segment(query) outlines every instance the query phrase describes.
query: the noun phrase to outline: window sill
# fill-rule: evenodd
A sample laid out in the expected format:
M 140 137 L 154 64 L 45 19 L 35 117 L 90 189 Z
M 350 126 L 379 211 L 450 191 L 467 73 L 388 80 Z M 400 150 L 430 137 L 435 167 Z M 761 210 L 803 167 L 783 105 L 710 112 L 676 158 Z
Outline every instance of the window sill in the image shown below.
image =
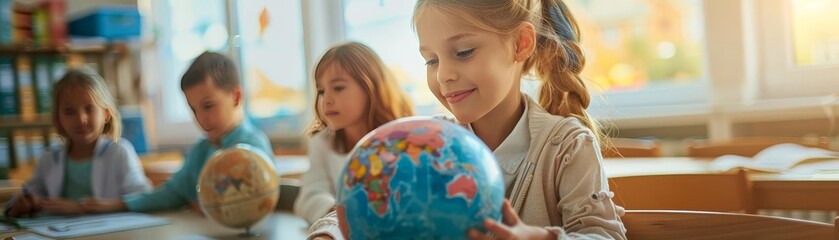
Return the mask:
M 707 125 L 710 121 L 719 120 L 735 123 L 763 122 L 797 120 L 835 118 L 835 112 L 839 110 L 839 99 L 832 96 L 820 96 L 816 97 L 807 97 L 776 99 L 766 99 L 727 105 L 721 104 L 715 107 L 710 104 L 688 104 L 653 106 L 613 107 L 610 111 L 591 111 L 596 119 L 606 119 L 610 124 L 622 129 L 636 129 L 641 128 Z

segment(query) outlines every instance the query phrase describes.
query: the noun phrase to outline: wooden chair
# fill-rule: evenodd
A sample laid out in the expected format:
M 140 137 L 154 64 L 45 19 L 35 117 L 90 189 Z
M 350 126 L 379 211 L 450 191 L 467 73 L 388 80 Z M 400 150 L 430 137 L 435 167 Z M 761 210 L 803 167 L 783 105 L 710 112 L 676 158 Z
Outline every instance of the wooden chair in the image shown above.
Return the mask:
M 661 157 L 661 151 L 658 142 L 653 140 L 622 138 L 612 138 L 607 140 L 607 142 L 601 152 L 604 158 L 617 158 L 640 157 Z
M 839 240 L 839 226 L 833 226 L 823 223 L 786 218 L 736 213 L 728 213 L 689 211 L 645 210 L 628 210 L 621 219 L 627 230 L 627 238 L 631 240 L 666 239 L 712 239 L 716 240 L 765 239 L 769 240 L 798 239 L 826 240 L 831 239 Z M 839 217 L 834 221 L 839 222 Z
M 610 189 L 616 194 L 614 202 L 628 210 L 685 210 L 756 213 L 753 201 L 751 185 L 745 170 L 739 170 L 733 173 L 689 174 L 653 175 L 618 177 L 609 178 Z
M 694 157 L 713 158 L 728 154 L 752 157 L 765 148 L 778 144 L 785 143 L 794 143 L 810 147 L 816 147 L 825 149 L 829 149 L 830 145 L 828 139 L 824 137 L 816 139 L 795 138 L 775 137 L 756 137 L 752 138 L 742 138 L 729 141 L 711 142 L 695 142 L 689 143 L 687 150 L 687 157 Z
M 279 199 L 277 205 L 277 210 L 292 212 L 293 210 L 294 204 L 302 186 L 302 181 L 297 179 L 283 177 L 280 181 Z

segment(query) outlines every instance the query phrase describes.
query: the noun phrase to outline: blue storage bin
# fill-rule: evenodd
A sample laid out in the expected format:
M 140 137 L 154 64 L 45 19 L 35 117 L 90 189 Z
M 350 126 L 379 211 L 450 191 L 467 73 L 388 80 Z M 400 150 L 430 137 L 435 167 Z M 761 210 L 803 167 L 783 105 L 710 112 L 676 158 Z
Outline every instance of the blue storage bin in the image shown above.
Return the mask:
M 70 21 L 68 28 L 69 35 L 84 36 L 96 36 L 103 37 L 110 40 L 140 37 L 141 27 L 141 17 L 138 9 L 133 6 L 103 6 L 94 9 L 90 12 L 75 19 Z
M 119 110 L 122 120 L 123 131 L 122 132 L 122 137 L 130 142 L 133 146 L 138 154 L 142 155 L 148 153 L 147 138 L 145 132 L 144 122 L 142 112 L 139 107 L 133 106 L 124 106 L 119 108 Z

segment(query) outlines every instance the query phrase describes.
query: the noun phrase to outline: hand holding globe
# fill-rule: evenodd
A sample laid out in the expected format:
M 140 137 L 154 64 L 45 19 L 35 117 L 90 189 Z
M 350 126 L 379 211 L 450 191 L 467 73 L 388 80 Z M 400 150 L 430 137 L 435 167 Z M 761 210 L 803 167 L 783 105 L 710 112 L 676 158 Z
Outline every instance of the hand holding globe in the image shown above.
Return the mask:
M 407 118 L 385 124 L 366 135 L 351 152 L 349 160 L 337 182 L 338 197 L 336 209 L 342 233 L 349 239 L 389 239 L 398 238 L 435 239 L 463 239 L 468 230 L 473 228 L 484 230 L 483 223 L 486 218 L 500 221 L 505 192 L 501 172 L 491 151 L 473 134 L 461 126 L 445 120 L 422 118 Z

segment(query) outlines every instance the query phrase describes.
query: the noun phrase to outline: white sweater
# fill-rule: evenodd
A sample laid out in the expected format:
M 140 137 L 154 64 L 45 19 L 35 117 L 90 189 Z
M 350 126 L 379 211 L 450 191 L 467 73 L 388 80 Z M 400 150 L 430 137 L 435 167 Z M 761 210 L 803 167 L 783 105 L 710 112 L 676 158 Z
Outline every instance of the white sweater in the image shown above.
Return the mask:
M 309 140 L 308 151 L 308 156 L 311 166 L 308 172 L 303 175 L 303 185 L 294 205 L 294 213 L 305 218 L 310 224 L 326 215 L 336 205 L 336 182 L 339 177 L 347 161 L 348 155 L 336 152 L 332 147 L 332 140 L 334 137 L 334 132 L 328 130 L 324 130 L 316 134 Z

